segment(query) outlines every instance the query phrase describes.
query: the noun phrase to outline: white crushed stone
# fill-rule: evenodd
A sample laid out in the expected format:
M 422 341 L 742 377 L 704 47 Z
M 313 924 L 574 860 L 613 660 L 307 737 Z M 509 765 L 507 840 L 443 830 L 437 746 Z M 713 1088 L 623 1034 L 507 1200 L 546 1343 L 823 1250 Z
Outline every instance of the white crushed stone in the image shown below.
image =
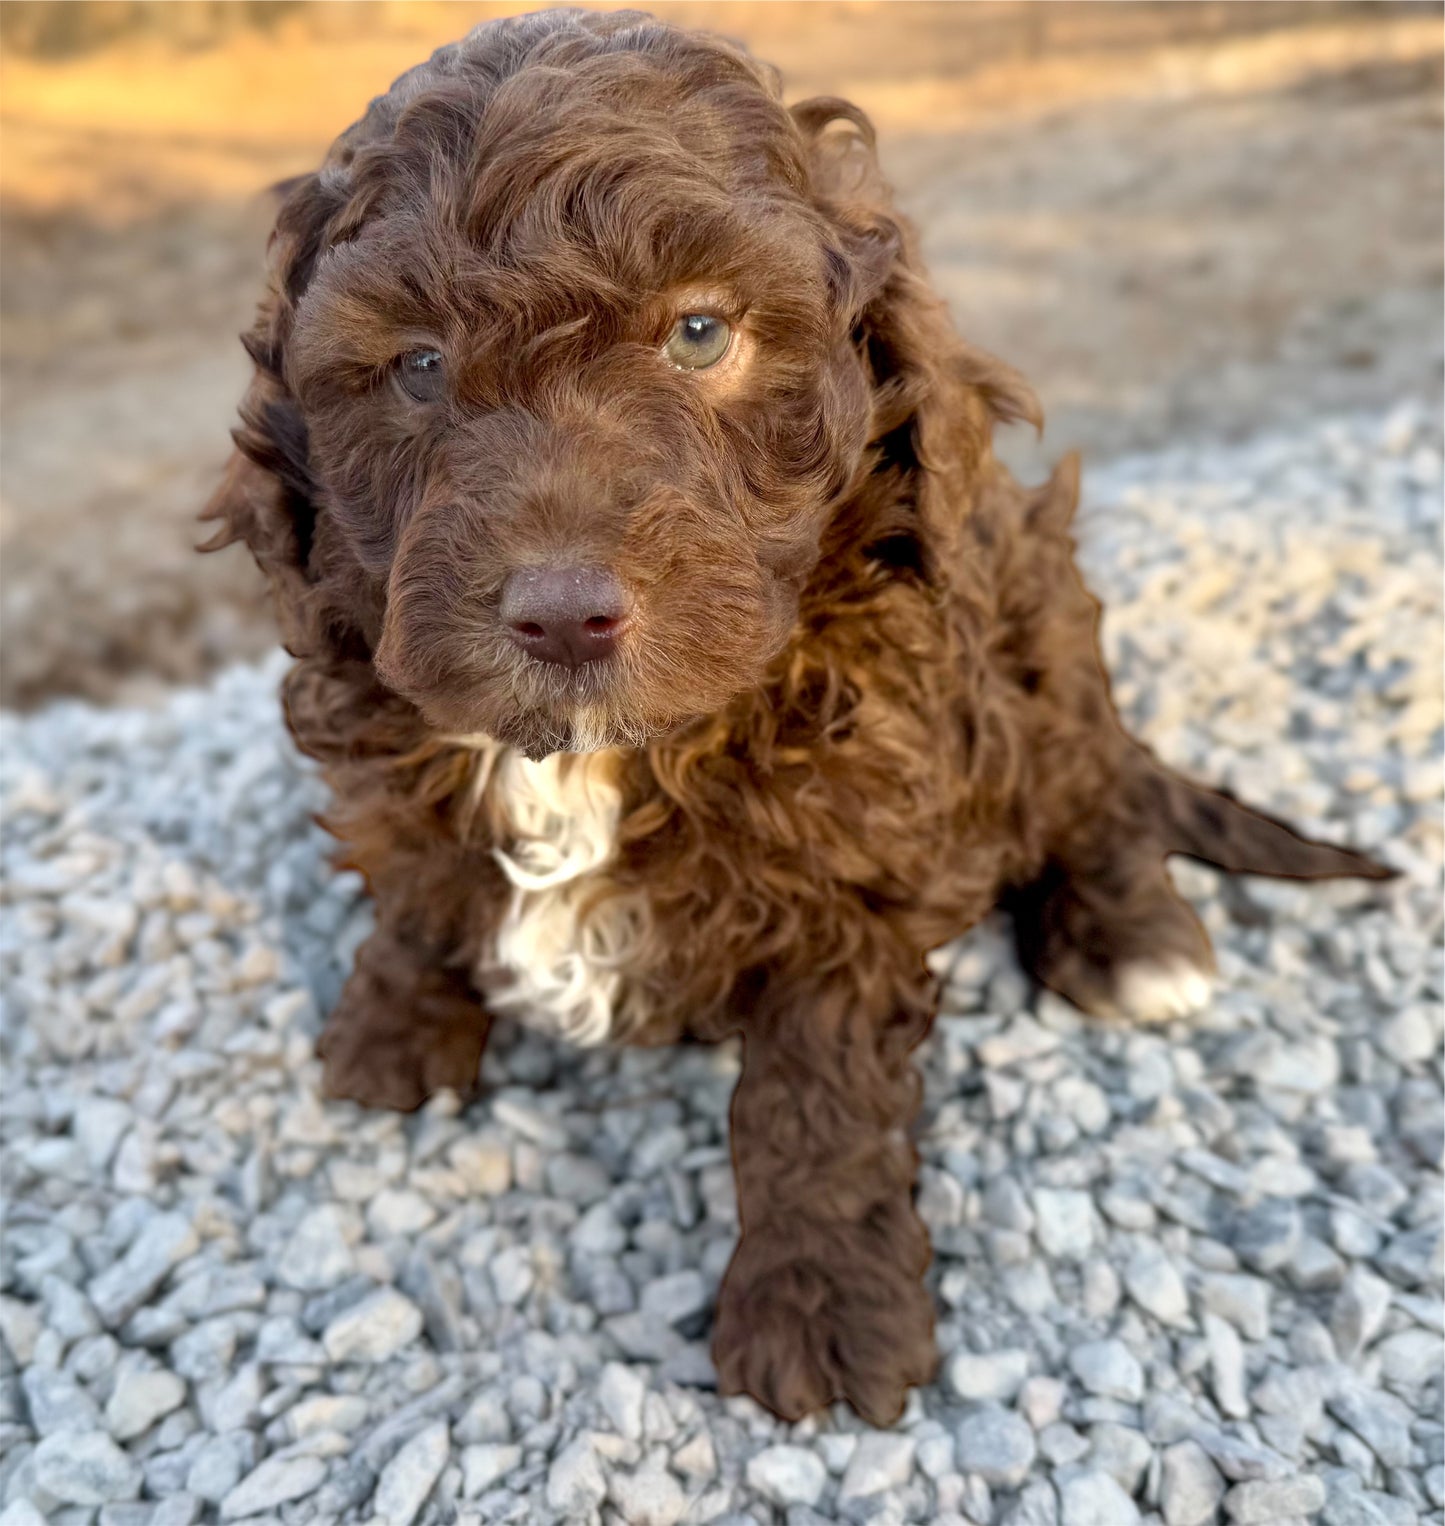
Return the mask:
M 1028 1374 L 1029 1354 L 1020 1348 L 981 1354 L 965 1351 L 956 1354 L 947 1368 L 946 1381 L 958 1397 L 965 1400 L 1012 1400 L 1020 1391 Z
M 770 1446 L 755 1454 L 747 1463 L 746 1482 L 765 1499 L 779 1505 L 803 1504 L 812 1505 L 818 1500 L 825 1485 L 827 1471 L 824 1463 L 816 1453 L 803 1446 L 781 1444 Z
M 449 1429 L 446 1420 L 438 1420 L 429 1425 L 405 1443 L 382 1470 L 372 1503 L 376 1517 L 392 1526 L 408 1526 L 415 1519 L 448 1462 L 451 1451 Z
M 903 1434 L 874 1433 L 862 1436 L 852 1452 L 842 1477 L 838 1496 L 840 1503 L 886 1493 L 906 1485 L 911 1474 L 918 1443 L 915 1438 Z
M 0 1260 L 0 1526 L 193 1526 L 200 1519 L 394 1523 L 587 1522 L 922 1526 L 1180 1526 L 1316 1519 L 1326 1526 L 1441 1526 L 1445 1481 L 1441 1385 L 1441 447 L 1427 410 L 1403 405 L 1387 418 L 1349 418 L 1235 447 L 1191 447 L 1090 472 L 1080 528 L 1121 706 L 1166 758 L 1306 826 L 1380 851 L 1405 873 L 1388 887 L 1237 882 L 1178 866 L 1220 952 L 1221 989 L 1197 1020 L 1145 1031 L 1090 1023 L 1052 997 L 1033 998 L 994 925 L 940 956 L 945 1011 L 926 1050 L 920 1205 L 933 1231 L 942 1373 L 886 1435 L 839 1410 L 792 1427 L 711 1391 L 708 1316 L 737 1228 L 725 1126 L 737 1055 L 730 1049 L 572 1053 L 515 1030 L 498 1033 L 475 1105 L 444 1096 L 410 1119 L 319 1103 L 312 1040 L 369 920 L 353 879 L 329 874 L 313 776 L 285 745 L 274 694 L 279 664 L 234 671 L 149 713 L 61 705 L 4 724 L 0 1167 L 8 1213 Z

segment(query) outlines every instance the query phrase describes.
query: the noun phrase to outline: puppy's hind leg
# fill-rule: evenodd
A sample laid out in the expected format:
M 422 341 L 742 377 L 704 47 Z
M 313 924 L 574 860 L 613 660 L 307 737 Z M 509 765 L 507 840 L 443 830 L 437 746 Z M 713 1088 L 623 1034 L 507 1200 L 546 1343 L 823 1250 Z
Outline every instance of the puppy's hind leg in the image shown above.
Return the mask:
M 1157 1022 L 1187 1015 L 1207 1004 L 1215 970 L 1210 944 L 1200 921 L 1174 890 L 1165 861 L 1174 852 L 1230 871 L 1308 879 L 1338 876 L 1388 877 L 1390 871 L 1347 849 L 1305 839 L 1287 825 L 1174 773 L 1121 728 L 1098 641 L 1098 604 L 1086 590 L 1075 563 L 1070 523 L 1077 500 L 1077 463 L 1069 458 L 1046 485 L 1014 503 L 1012 534 L 997 540 L 1000 672 L 1011 675 L 1024 694 L 1014 696 L 1034 765 L 1026 804 L 1040 830 L 1044 864 L 1034 881 L 1014 888 L 1009 897 L 1021 960 L 1037 979 L 1091 1014 Z
M 1207 1004 L 1215 968 L 1208 938 L 1199 920 L 1174 889 L 1165 861 L 1170 853 L 1180 853 L 1229 872 L 1308 880 L 1349 877 L 1389 880 L 1394 872 L 1354 850 L 1306 838 L 1282 821 L 1249 808 L 1225 792 L 1194 783 L 1169 769 L 1136 743 L 1119 776 L 1111 808 L 1053 848 L 1041 875 L 1009 896 L 1021 961 L 1041 982 L 1093 1014 L 1148 1022 L 1187 1016 Z
M 1161 848 L 1149 842 L 1107 849 L 1104 844 L 1069 860 L 1051 859 L 1038 879 L 1016 891 L 1008 898 L 1020 960 L 1037 980 L 1094 1016 L 1141 1022 L 1160 1022 L 1188 1016 L 1208 1005 L 1216 967 L 1207 935 L 1195 912 L 1180 898 L 1170 879 Z

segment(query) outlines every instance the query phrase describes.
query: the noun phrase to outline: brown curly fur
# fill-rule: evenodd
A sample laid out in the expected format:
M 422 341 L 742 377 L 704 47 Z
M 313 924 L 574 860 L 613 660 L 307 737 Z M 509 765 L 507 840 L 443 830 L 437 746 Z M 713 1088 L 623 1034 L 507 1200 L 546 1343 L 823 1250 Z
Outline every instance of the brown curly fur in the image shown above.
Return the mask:
M 876 170 L 867 119 L 832 98 L 784 108 L 775 75 L 729 44 L 632 14 L 549 13 L 490 23 L 402 78 L 336 144 L 321 171 L 288 186 L 272 242 L 272 285 L 246 344 L 257 365 L 228 475 L 209 511 L 269 572 L 294 666 L 284 688 L 288 725 L 334 789 L 334 829 L 374 895 L 378 922 L 322 1040 L 329 1092 L 406 1109 L 440 1086 L 472 1087 L 489 1022 L 473 980 L 503 915 L 505 824 L 468 738 L 483 733 L 534 757 L 587 741 L 615 748 L 624 800 L 616 852 L 587 909 L 624 895 L 646 908 L 624 977 L 649 1017 L 624 1036 L 636 1042 L 744 1037 L 732 1130 L 742 1234 L 716 1310 L 719 1381 L 791 1419 L 839 1397 L 884 1424 L 935 1366 L 927 1239 L 909 1200 L 916 1159 L 906 1134 L 920 1095 L 910 1058 L 933 1014 L 924 954 L 1009 903 L 1025 961 L 1041 980 L 1095 1011 L 1109 1007 L 1125 964 L 1179 954 L 1207 968 L 1208 941 L 1167 880 L 1166 853 L 1182 850 L 1232 868 L 1302 875 L 1375 872 L 1362 858 L 1316 844 L 1168 773 L 1118 725 L 1095 639 L 1098 608 L 1077 577 L 1068 527 L 1078 484 L 1072 461 L 1038 491 L 1021 490 L 990 454 L 995 422 L 1038 417 L 1021 380 L 956 337 Z M 638 619 L 617 660 L 572 674 L 534 662 L 507 643 L 496 610 L 506 572 L 565 555 L 613 566 L 637 598 Z M 691 293 L 724 303 L 747 340 L 746 360 L 720 381 L 660 365 L 657 346 Z M 394 358 L 423 341 L 447 352 L 447 402 L 419 407 L 392 384 Z

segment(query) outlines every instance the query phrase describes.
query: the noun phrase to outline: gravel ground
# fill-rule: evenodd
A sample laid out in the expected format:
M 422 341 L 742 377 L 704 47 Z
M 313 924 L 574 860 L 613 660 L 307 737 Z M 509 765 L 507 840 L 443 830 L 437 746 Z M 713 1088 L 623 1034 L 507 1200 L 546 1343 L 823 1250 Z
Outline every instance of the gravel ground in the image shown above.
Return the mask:
M 1164 754 L 1298 819 L 1381 851 L 1406 874 L 1387 888 L 1234 883 L 1180 868 L 1219 945 L 1224 989 L 1202 1019 L 1164 1030 L 1109 1029 L 1028 992 L 996 927 L 947 950 L 945 1014 L 927 1048 L 920 1207 L 933 1232 L 943 1368 L 892 1433 L 871 1432 L 842 1411 L 791 1428 L 709 1391 L 708 1311 L 736 1229 L 723 1125 L 738 1058 L 730 1049 L 576 1054 L 512 1031 L 493 1044 L 485 1097 L 464 1111 L 444 1097 L 410 1120 L 317 1102 L 312 1035 L 366 922 L 352 882 L 325 873 L 314 782 L 285 746 L 273 694 L 279 666 L 235 670 L 151 713 L 62 706 L 7 724 L 4 751 L 4 1189 L 0 1475 L 4 1526 L 187 1526 L 194 1521 L 552 1522 L 929 1523 L 1403 1526 L 1442 1520 L 1441 1348 L 1440 437 L 1424 408 L 1239 446 L 1133 459 L 1093 473 L 1083 534 L 1097 586 L 1114 601 L 1106 635 L 1123 705 Z

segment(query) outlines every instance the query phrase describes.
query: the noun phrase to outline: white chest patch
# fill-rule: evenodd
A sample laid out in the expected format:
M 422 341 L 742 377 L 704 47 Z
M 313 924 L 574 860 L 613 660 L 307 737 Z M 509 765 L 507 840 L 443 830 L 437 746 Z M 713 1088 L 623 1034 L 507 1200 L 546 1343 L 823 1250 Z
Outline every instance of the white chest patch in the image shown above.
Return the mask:
M 605 1042 L 630 1003 L 624 980 L 630 957 L 643 932 L 644 910 L 627 897 L 612 895 L 591 907 L 602 874 L 614 854 L 622 800 L 615 753 L 556 754 L 536 763 L 483 737 L 465 739 L 478 755 L 476 788 L 499 830 L 494 856 L 511 885 L 511 896 L 489 953 L 475 974 L 492 1010 L 577 1044 Z

